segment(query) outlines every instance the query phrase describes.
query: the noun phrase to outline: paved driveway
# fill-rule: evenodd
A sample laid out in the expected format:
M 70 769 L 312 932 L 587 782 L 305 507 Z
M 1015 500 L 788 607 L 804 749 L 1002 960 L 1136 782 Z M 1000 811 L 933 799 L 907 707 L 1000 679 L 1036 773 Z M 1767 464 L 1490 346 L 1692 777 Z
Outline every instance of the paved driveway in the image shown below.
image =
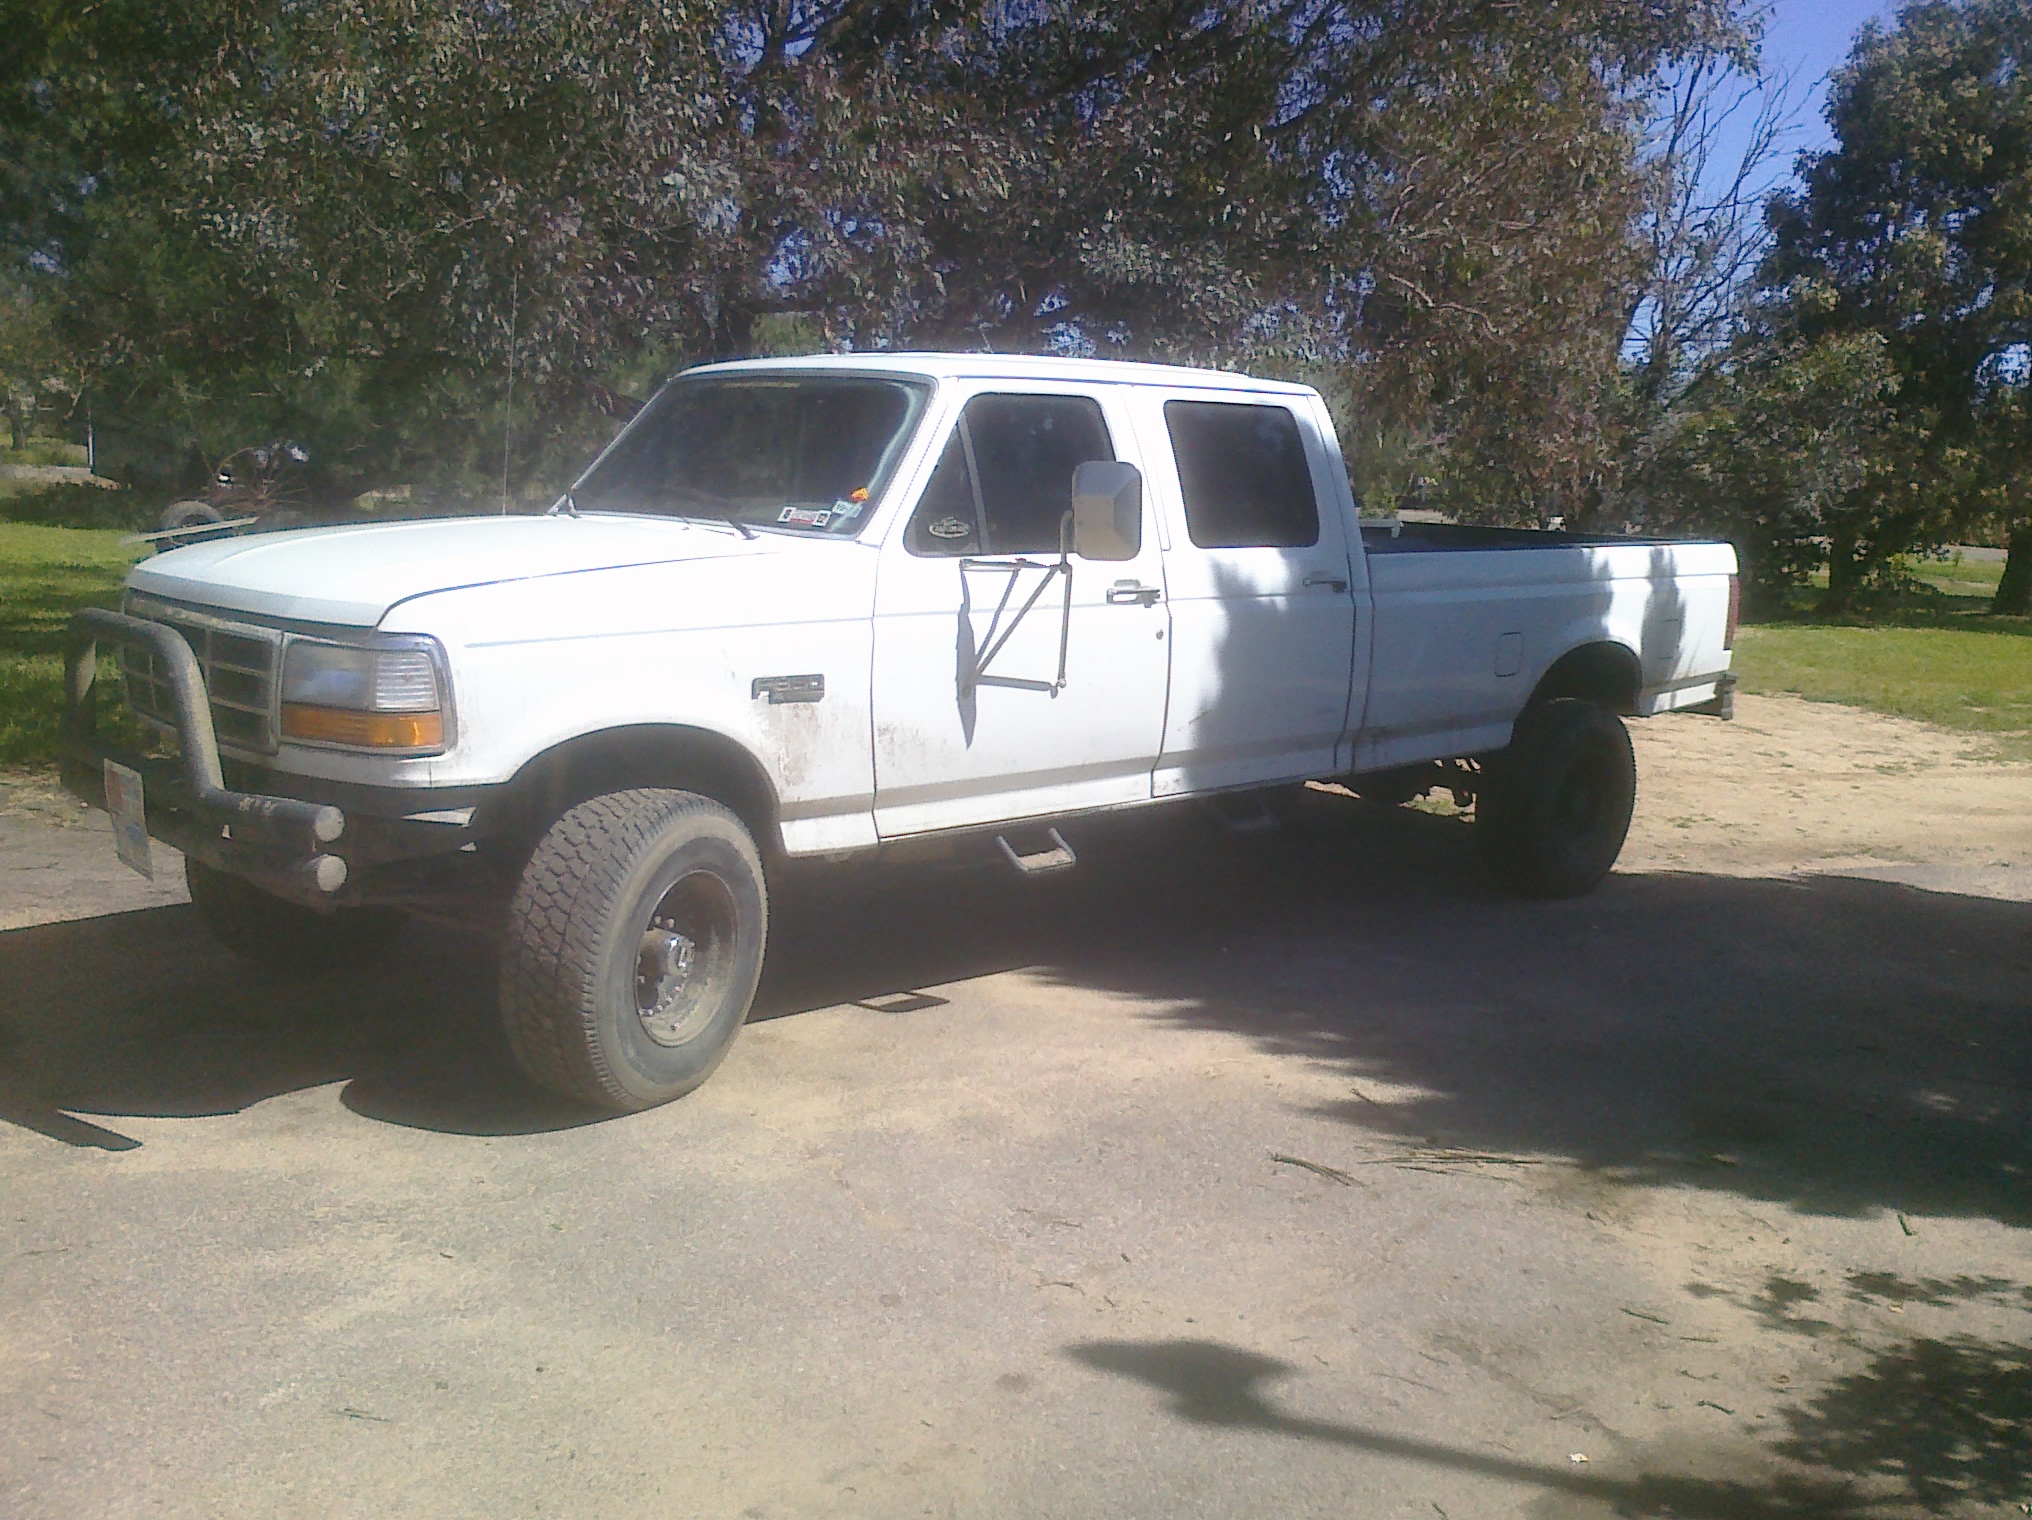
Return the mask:
M 1302 827 L 1239 843 L 1189 820 L 1093 839 L 1081 871 L 1041 884 L 975 871 L 842 871 L 809 880 L 784 904 L 757 1020 L 706 1089 L 657 1113 L 596 1123 L 527 1089 L 492 1031 L 487 958 L 453 933 L 419 929 L 382 965 L 309 986 L 242 970 L 204 940 L 187 907 L 93 870 L 106 841 L 30 820 L 0 837 L 17 922 L 42 870 L 41 922 L 0 933 L 0 1513 L 28 1517 L 347 1515 L 1779 1516 L 2019 1513 L 2032 1477 L 2032 855 L 2003 824 L 1845 874 L 1777 869 L 1717 816 L 1670 812 L 1726 751 L 1787 746 L 1787 723 L 1857 723 L 1855 743 L 1895 743 L 1907 726 L 1764 703 L 1734 729 L 1687 719 L 1643 729 L 1647 811 L 1626 872 L 1580 903 L 1520 905 L 1485 888 L 1460 820 L 1314 795 Z M 1998 785 L 2032 797 L 2025 767 L 1990 766 Z

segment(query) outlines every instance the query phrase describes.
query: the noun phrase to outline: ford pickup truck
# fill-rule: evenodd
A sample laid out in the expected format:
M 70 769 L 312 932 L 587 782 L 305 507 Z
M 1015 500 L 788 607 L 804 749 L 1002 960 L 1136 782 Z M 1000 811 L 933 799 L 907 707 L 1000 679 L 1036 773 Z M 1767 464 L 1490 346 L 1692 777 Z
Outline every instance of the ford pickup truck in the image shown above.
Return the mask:
M 708 1077 L 746 1018 L 765 954 L 771 880 L 791 862 L 957 840 L 1030 875 L 1073 866 L 1082 819 L 1196 797 L 1233 809 L 1294 782 L 1331 781 L 1385 802 L 1443 786 L 1474 802 L 1481 852 L 1498 877 L 1526 895 L 1577 895 L 1604 878 L 1622 847 L 1635 799 L 1635 768 L 1624 718 L 1693 708 L 1728 716 L 1737 565 L 1730 546 L 1363 520 L 1325 404 L 1311 388 L 1224 373 L 1106 361 L 901 353 L 715 364 L 673 378 L 543 516 L 468 517 L 225 537 L 158 555 L 131 572 L 122 609 L 81 612 L 68 636 L 66 781 L 146 846 L 149 835 L 182 852 L 193 903 L 218 939 L 252 961 L 307 972 L 369 954 L 415 912 L 485 925 L 500 938 L 499 1002 L 509 1044 L 534 1079 L 590 1103 L 630 1111 L 673 1099 Z M 115 746 L 95 717 L 102 686 L 161 740 Z

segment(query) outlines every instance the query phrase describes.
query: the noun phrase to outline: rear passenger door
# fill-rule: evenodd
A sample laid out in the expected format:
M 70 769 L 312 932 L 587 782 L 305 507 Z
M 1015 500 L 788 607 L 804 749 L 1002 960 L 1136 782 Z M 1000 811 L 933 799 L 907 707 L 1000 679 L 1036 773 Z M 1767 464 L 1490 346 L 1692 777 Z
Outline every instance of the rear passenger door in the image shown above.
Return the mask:
M 1153 487 L 1170 521 L 1164 566 L 1173 638 L 1171 692 L 1162 750 L 1153 781 L 1155 796 L 1321 776 L 1346 768 L 1339 748 L 1347 726 L 1355 631 L 1349 547 L 1325 444 L 1307 408 L 1268 396 L 1215 395 L 1172 398 L 1140 417 L 1151 453 L 1168 452 L 1175 468 L 1153 472 Z

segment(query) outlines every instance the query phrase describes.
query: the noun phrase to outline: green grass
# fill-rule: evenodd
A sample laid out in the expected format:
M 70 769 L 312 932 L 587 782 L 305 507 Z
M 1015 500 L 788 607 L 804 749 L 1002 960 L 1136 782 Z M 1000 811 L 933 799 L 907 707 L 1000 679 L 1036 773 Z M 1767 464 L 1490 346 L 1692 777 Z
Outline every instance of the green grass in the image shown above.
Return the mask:
M 1973 560 L 1952 550 L 1943 558 L 1915 558 L 1908 566 L 1915 584 L 1902 591 L 1873 593 L 1853 613 L 1829 618 L 1815 611 L 1823 587 L 1804 587 L 1762 621 L 1740 630 L 1735 665 L 1746 691 L 1853 705 L 1998 738 L 2013 754 L 2032 754 L 2032 618 L 1994 616 L 1988 609 L 2003 568 L 2001 560 Z
M 1952 549 L 1943 557 L 1922 557 L 1912 561 L 1911 568 L 1915 578 L 1925 585 L 1950 596 L 1987 598 L 1993 596 L 2005 565 L 2001 559 L 1970 560 L 1960 549 Z
M 43 466 L 49 465 L 84 466 L 88 460 L 85 446 L 48 438 L 31 436 L 26 440 L 23 448 L 17 451 L 5 443 L 0 443 L 0 465 Z
M 2032 751 L 2032 620 L 1938 614 L 1935 621 L 1914 626 L 1866 626 L 1783 622 L 1744 627 L 1739 634 L 1735 664 L 1747 692 L 1788 694 L 1853 705 L 2004 739 L 2013 752 Z
M 0 764 L 41 766 L 53 763 L 63 674 L 62 645 L 65 626 L 73 611 L 88 604 L 114 605 L 127 568 L 146 552 L 144 546 L 122 546 L 116 531 L 55 528 L 0 522 Z

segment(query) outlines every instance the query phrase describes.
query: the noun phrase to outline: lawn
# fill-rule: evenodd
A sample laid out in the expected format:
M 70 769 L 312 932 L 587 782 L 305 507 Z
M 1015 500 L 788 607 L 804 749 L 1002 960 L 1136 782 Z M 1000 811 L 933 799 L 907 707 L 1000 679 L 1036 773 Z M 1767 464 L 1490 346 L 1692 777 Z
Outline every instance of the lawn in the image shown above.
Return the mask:
M 2001 558 L 1971 558 L 1967 551 L 1956 548 L 1939 557 L 1922 557 L 1912 560 L 1912 571 L 1917 580 L 1949 596 L 1970 597 L 1993 596 L 2005 565 Z
M 1740 630 L 1735 664 L 1747 692 L 1788 694 L 1858 706 L 2003 738 L 2014 752 L 2032 751 L 2032 619 L 1993 616 L 1987 609 L 2003 567 L 1999 560 L 1970 560 L 1954 554 L 1946 559 L 1921 559 L 1912 566 L 1920 591 L 1878 599 L 1852 617 L 1822 618 L 1811 610 L 1819 591 L 1807 591 L 1769 620 Z
M 65 626 L 72 611 L 87 604 L 114 605 L 126 569 L 147 551 L 143 546 L 124 546 L 117 531 L 52 528 L 0 522 L 0 765 L 44 765 L 53 763 L 62 680 L 62 641 Z
M 17 450 L 0 441 L 0 466 L 85 466 L 88 452 L 83 446 L 43 437 L 29 437 L 22 449 Z M 4 476 L 0 476 L 0 493 L 8 487 Z

